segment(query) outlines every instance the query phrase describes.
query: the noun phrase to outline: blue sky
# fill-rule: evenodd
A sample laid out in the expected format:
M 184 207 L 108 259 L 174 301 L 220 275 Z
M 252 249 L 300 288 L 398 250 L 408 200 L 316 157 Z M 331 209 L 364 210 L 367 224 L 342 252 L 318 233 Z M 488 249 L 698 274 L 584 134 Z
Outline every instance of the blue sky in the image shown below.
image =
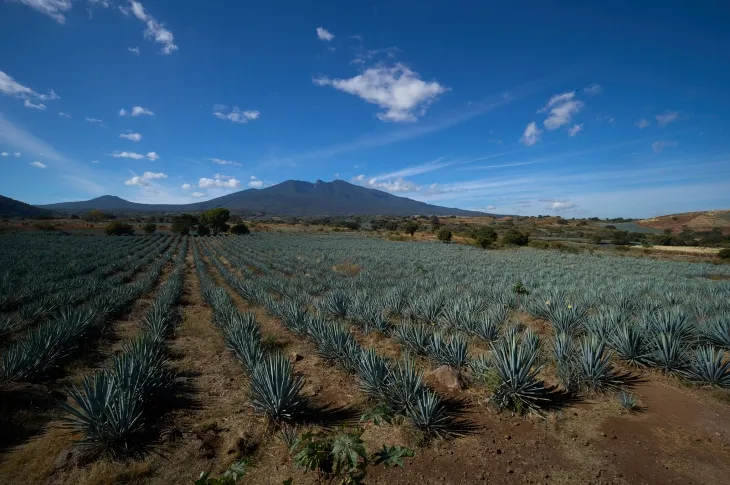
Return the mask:
M 5 0 L 0 8 L 0 194 L 32 203 L 48 203 L 114 194 L 136 202 L 183 203 L 209 199 L 238 190 L 263 187 L 288 180 L 340 179 L 435 204 L 502 213 L 537 215 L 642 217 L 684 211 L 730 208 L 730 28 L 730 10 L 720 2 L 588 2 L 480 2 L 263 2 L 160 0 Z

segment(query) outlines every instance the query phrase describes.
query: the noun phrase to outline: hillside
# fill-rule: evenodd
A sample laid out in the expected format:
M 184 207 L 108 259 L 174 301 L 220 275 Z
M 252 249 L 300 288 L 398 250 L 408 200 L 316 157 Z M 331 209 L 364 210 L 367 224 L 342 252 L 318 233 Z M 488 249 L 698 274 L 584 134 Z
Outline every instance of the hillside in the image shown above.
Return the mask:
M 662 216 L 637 221 L 639 225 L 663 230 L 670 229 L 674 232 L 681 232 L 684 227 L 698 232 L 709 231 L 716 227 L 720 228 L 724 234 L 730 233 L 730 210 L 717 210 L 715 211 L 689 212 Z
M 49 211 L 25 203 L 8 197 L 0 196 L 0 217 L 37 217 L 41 215 L 50 215 Z
M 465 216 L 484 216 L 484 213 L 427 204 L 403 197 L 399 197 L 379 190 L 370 189 L 339 180 L 328 182 L 318 181 L 314 183 L 302 181 L 289 180 L 273 186 L 262 189 L 248 189 L 203 202 L 179 205 L 138 204 L 113 196 L 105 196 L 86 201 L 61 203 L 39 206 L 53 211 L 80 212 L 96 209 L 121 212 L 197 212 L 217 207 L 223 207 L 233 211 L 244 211 L 263 212 L 274 215 L 291 216 L 324 216 L 375 215 L 407 216 L 416 214 L 444 216 L 448 215 Z

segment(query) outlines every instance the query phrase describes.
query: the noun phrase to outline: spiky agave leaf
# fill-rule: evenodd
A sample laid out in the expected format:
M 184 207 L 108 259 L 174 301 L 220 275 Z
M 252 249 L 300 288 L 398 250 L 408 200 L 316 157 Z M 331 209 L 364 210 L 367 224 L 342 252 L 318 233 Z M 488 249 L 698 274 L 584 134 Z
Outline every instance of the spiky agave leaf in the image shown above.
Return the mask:
M 543 382 L 537 378 L 540 368 L 533 367 L 538 355 L 523 344 L 518 344 L 517 335 L 513 335 L 492 345 L 492 359 L 494 363 L 494 368 L 500 380 L 500 384 L 491 399 L 499 409 L 512 408 L 519 412 L 528 410 L 539 412 L 540 407 L 548 401 L 548 396 Z
M 702 346 L 695 351 L 690 358 L 685 373 L 686 376 L 692 380 L 708 385 L 725 388 L 730 387 L 730 358 L 725 351 L 717 349 L 711 346 Z
M 700 327 L 700 331 L 704 339 L 709 342 L 720 347 L 730 349 L 730 314 L 725 312 L 710 318 L 704 325 Z
M 506 318 L 506 312 L 501 312 L 498 310 L 492 310 L 484 313 L 477 318 L 470 327 L 469 331 L 478 337 L 488 342 L 494 342 L 499 336 L 500 330 L 503 323 Z
M 647 357 L 648 362 L 666 372 L 678 372 L 684 370 L 686 363 L 686 357 L 687 345 L 676 333 L 660 332 L 653 336 L 650 345 L 651 350 Z
M 386 383 L 385 392 L 387 404 L 397 413 L 404 413 L 415 399 L 423 386 L 422 376 L 422 372 L 416 369 L 415 365 L 413 360 L 406 356 L 390 371 Z
M 229 325 L 223 329 L 223 336 L 228 348 L 244 366 L 246 373 L 251 373 L 255 367 L 263 358 L 265 353 L 261 341 L 260 333 L 258 327 L 252 327 L 244 325 Z
M 627 323 L 622 323 L 612 334 L 609 341 L 611 348 L 615 351 L 619 358 L 632 365 L 643 365 L 647 362 L 648 352 L 645 340 L 644 333 L 637 326 Z
M 660 333 L 669 335 L 683 341 L 688 341 L 695 335 L 695 329 L 692 322 L 685 313 L 677 310 L 661 310 L 645 315 L 644 320 L 645 325 L 653 334 Z
M 468 343 L 466 338 L 459 334 L 456 334 L 448 337 L 438 331 L 432 335 L 430 344 L 427 351 L 429 356 L 440 364 L 448 365 L 458 369 L 466 363 L 468 356 Z
M 446 408 L 441 400 L 435 393 L 424 387 L 415 395 L 407 409 L 407 415 L 417 428 L 429 434 L 439 436 L 444 434 L 449 428 L 451 421 Z
M 315 303 L 318 310 L 336 317 L 346 318 L 350 309 L 352 302 L 350 295 L 346 292 L 341 290 L 333 290 Z
M 421 355 L 427 355 L 428 353 L 431 342 L 431 331 L 426 325 L 420 324 L 401 324 L 403 325 L 396 326 L 393 332 L 394 339 L 415 353 Z
M 279 421 L 292 419 L 301 409 L 303 402 L 298 394 L 303 384 L 302 379 L 294 376 L 289 359 L 280 353 L 268 354 L 256 367 L 251 374 L 249 392 L 251 402 L 255 410 L 265 414 L 272 419 Z
M 556 301 L 546 305 L 546 309 L 547 318 L 556 333 L 565 333 L 573 335 L 578 332 L 585 318 L 588 308 L 575 305 L 568 304 Z
M 361 352 L 355 370 L 360 383 L 360 386 L 365 393 L 376 398 L 381 399 L 385 397 L 387 382 L 390 371 L 386 360 L 377 354 L 373 347 Z
M 564 363 L 569 361 L 573 358 L 575 349 L 572 338 L 567 333 L 558 333 L 555 337 L 553 345 L 553 356 L 558 363 Z
M 83 436 L 80 444 L 96 454 L 105 454 L 115 457 L 123 457 L 134 452 L 137 439 L 145 430 L 145 423 L 143 417 L 142 400 L 132 392 L 120 389 L 113 375 L 107 372 L 100 372 L 92 376 L 85 377 L 80 386 L 69 389 L 69 398 L 74 405 L 62 403 L 60 407 L 70 415 L 61 418 L 65 425 Z
M 638 401 L 635 395 L 622 391 L 619 395 L 619 402 L 620 406 L 630 412 L 633 412 L 639 409 Z
M 609 389 L 615 389 L 620 385 L 620 381 L 611 362 L 605 347 L 605 342 L 601 341 L 596 336 L 584 338 L 581 343 L 578 358 L 580 377 L 582 384 L 591 390 L 595 391 Z
M 590 335 L 595 336 L 603 341 L 609 341 L 612 335 L 621 325 L 629 323 L 629 317 L 623 312 L 612 309 L 598 311 L 600 312 L 586 319 L 584 324 L 586 332 Z

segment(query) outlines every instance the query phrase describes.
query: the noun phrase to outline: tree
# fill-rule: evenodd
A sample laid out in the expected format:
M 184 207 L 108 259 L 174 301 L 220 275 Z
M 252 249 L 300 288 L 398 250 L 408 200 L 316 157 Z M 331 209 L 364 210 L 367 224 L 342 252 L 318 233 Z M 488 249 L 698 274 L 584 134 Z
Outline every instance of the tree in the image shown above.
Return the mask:
M 229 210 L 224 208 L 216 208 L 203 212 L 200 217 L 200 223 L 210 227 L 214 235 L 220 232 L 226 232 L 228 228 L 227 222 L 230 216 Z
M 181 214 L 172 218 L 172 224 L 171 229 L 173 232 L 185 235 L 189 234 L 190 230 L 199 222 L 195 216 L 188 214 Z
M 249 229 L 245 224 L 241 223 L 239 224 L 233 225 L 230 230 L 231 234 L 238 235 L 245 235 L 250 233 Z
M 525 233 L 513 229 L 508 231 L 503 235 L 502 240 L 503 244 L 507 245 L 524 246 L 528 245 L 529 239 L 529 234 Z
M 449 243 L 452 239 L 452 235 L 451 231 L 446 228 L 441 228 L 437 231 L 436 235 L 438 240 L 445 243 Z
M 412 236 L 413 236 L 415 232 L 419 229 L 419 224 L 413 221 L 409 221 L 404 224 L 404 231 L 408 234 Z
M 146 234 L 150 234 L 154 233 L 157 229 L 157 225 L 153 223 L 148 223 L 143 226 L 143 229 Z
M 721 249 L 718 253 L 718 257 L 723 260 L 730 260 L 730 249 L 726 248 L 725 249 Z
M 197 235 L 202 236 L 208 236 L 212 233 L 209 227 L 203 224 L 198 224 L 197 229 Z
M 114 219 L 113 215 L 105 213 L 102 210 L 94 209 L 83 215 L 83 219 L 92 222 L 98 222 L 109 219 Z
M 398 229 L 398 225 L 397 221 L 391 220 L 390 220 L 385 223 L 385 228 L 390 231 L 397 231 Z
M 440 227 L 440 221 L 438 217 L 434 215 L 430 217 L 431 230 L 433 231 L 437 231 Z
M 134 235 L 134 229 L 132 225 L 118 221 L 113 221 L 106 226 L 105 231 L 106 234 L 111 236 Z
M 485 249 L 489 247 L 497 241 L 498 237 L 497 233 L 494 229 L 490 227 L 483 226 L 473 231 L 472 236 L 476 241 L 477 245 L 482 248 Z
M 628 231 L 615 231 L 612 235 L 611 240 L 614 245 L 629 245 L 631 241 Z

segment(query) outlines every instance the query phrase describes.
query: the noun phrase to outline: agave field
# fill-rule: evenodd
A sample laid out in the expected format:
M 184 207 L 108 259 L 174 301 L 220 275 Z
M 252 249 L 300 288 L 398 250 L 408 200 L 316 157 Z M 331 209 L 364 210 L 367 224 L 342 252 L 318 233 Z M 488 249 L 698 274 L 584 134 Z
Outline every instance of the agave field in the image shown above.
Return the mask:
M 0 395 L 10 396 L 26 386 L 44 386 L 57 397 L 34 438 L 10 440 L 5 456 L 14 468 L 0 468 L 20 484 L 20 468 L 44 467 L 18 458 L 50 435 L 64 444 L 59 451 L 76 457 L 71 465 L 55 457 L 37 477 L 63 483 L 97 483 L 101 462 L 121 475 L 143 463 L 146 471 L 130 483 L 193 483 L 201 470 L 201 483 L 327 483 L 331 481 L 377 483 L 482 483 L 488 476 L 500 483 L 516 472 L 516 483 L 583 483 L 610 469 L 614 475 L 604 483 L 662 483 L 670 478 L 683 483 L 684 471 L 649 470 L 635 458 L 648 452 L 634 439 L 622 445 L 628 452 L 610 459 L 611 435 L 627 423 L 655 440 L 666 404 L 677 427 L 675 406 L 695 402 L 699 413 L 712 413 L 714 446 L 695 445 L 707 460 L 695 483 L 708 483 L 725 472 L 730 445 L 730 266 L 587 254 L 570 254 L 526 249 L 493 251 L 442 243 L 398 243 L 348 234 L 327 235 L 259 233 L 248 236 L 187 237 L 151 236 L 138 237 L 12 236 L 0 238 Z M 564 457 L 582 434 L 600 436 L 604 421 L 607 444 L 586 444 L 579 465 Z M 116 346 L 106 342 L 125 318 L 130 329 Z M 91 364 L 83 357 L 93 345 L 104 349 Z M 547 461 L 569 472 L 544 473 Z M 530 436 L 512 440 L 518 426 Z M 667 453 L 667 461 L 681 454 L 680 446 Z M 527 442 L 532 443 L 532 458 L 524 459 Z M 235 438 L 239 444 L 231 448 L 222 443 Z M 5 406 L 3 412 L 18 412 L 17 406 Z

